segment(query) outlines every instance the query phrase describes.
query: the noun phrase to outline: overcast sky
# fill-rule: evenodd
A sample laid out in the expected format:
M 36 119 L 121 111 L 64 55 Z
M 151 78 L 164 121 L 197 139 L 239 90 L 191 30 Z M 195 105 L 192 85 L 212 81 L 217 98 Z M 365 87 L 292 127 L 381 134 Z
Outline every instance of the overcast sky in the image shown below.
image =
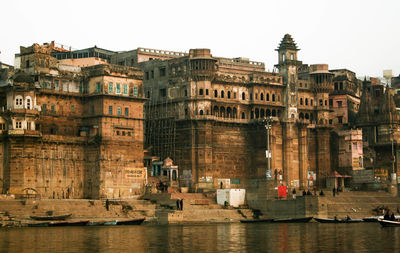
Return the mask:
M 2 23 L 0 33 L 0 61 L 14 65 L 14 54 L 19 52 L 19 45 L 28 46 L 34 43 L 41 43 L 53 41 L 78 49 L 94 46 L 117 51 L 129 50 L 142 47 L 179 51 L 187 51 L 191 48 L 210 48 L 213 55 L 223 57 L 246 57 L 252 60 L 264 62 L 268 71 L 277 61 L 276 49 L 284 34 L 290 33 L 301 50 L 298 58 L 308 64 L 327 63 L 331 69 L 346 68 L 356 72 L 358 76 L 382 76 L 382 69 L 392 69 L 396 76 L 400 71 L 400 0 L 343 0 L 327 1 L 323 0 L 263 1 L 242 0 L 238 1 L 208 0 L 181 1 L 167 0 L 125 1 L 115 0 L 111 1 L 69 0 L 62 1 L 50 0 L 21 1 L 17 0 L 8 0 L 0 2 L 0 15 Z

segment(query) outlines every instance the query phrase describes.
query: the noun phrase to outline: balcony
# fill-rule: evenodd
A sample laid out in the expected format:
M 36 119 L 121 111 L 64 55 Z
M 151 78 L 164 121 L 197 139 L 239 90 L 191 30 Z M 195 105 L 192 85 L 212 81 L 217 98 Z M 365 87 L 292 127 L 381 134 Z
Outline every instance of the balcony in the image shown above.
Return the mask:
M 8 130 L 8 135 L 11 136 L 23 136 L 40 137 L 42 132 L 34 130 L 16 129 L 11 129 L 13 130 Z

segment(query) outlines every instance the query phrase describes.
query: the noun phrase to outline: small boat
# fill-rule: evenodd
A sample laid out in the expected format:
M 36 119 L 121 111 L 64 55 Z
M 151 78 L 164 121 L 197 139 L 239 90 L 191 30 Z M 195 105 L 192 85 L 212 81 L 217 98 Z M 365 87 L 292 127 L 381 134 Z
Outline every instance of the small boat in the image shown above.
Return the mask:
M 400 222 L 398 221 L 394 221 L 388 220 L 378 219 L 378 221 L 382 226 L 383 227 L 400 227 Z
M 117 225 L 139 225 L 146 219 L 144 218 L 136 218 L 138 219 L 133 219 L 121 221 L 117 221 Z
M 43 222 L 41 223 L 30 223 L 29 222 L 28 227 L 45 227 L 49 226 L 49 222 Z
M 103 224 L 104 226 L 108 226 L 117 225 L 117 220 L 115 220 L 113 221 L 104 222 Z
M 273 221 L 271 222 L 282 223 L 306 223 L 310 221 L 313 217 L 305 217 L 301 218 L 296 218 L 280 219 L 273 219 Z
M 102 221 L 91 221 L 86 224 L 89 226 L 99 226 L 104 225 L 104 222 Z
M 73 214 L 65 214 L 65 215 L 49 216 L 30 216 L 31 219 L 36 220 L 42 220 L 40 221 L 47 220 L 64 220 L 70 217 Z
M 240 220 L 241 223 L 269 223 L 273 221 L 273 219 L 251 219 L 247 220 Z
M 61 222 L 51 222 L 50 221 L 49 226 L 84 226 L 88 224 L 90 222 L 88 221 L 65 221 Z
M 356 223 L 363 222 L 363 220 L 361 219 L 337 219 L 321 218 L 313 218 L 320 223 Z

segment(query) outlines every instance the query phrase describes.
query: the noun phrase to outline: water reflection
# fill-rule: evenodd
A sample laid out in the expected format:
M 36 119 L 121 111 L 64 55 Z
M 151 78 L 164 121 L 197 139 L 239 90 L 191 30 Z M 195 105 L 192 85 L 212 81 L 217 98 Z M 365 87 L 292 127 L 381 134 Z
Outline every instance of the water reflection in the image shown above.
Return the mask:
M 266 223 L 264 224 L 227 224 L 193 225 L 147 226 L 86 227 L 55 228 L 34 228 L 0 229 L 0 252 L 150 252 L 400 252 L 400 228 L 381 228 L 379 224 L 370 223 L 360 224 L 320 224 L 316 223 L 302 224 L 278 224 Z

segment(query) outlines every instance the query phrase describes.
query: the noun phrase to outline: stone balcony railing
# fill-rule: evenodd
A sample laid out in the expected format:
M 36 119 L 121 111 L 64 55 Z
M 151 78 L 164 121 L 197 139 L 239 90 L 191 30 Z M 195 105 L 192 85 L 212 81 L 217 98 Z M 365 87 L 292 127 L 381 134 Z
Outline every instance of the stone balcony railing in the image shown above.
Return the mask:
M 11 129 L 9 130 L 8 131 L 8 135 L 18 136 L 22 136 L 22 135 L 26 136 L 30 136 L 37 137 L 41 136 L 41 132 L 36 130 L 17 129 Z

